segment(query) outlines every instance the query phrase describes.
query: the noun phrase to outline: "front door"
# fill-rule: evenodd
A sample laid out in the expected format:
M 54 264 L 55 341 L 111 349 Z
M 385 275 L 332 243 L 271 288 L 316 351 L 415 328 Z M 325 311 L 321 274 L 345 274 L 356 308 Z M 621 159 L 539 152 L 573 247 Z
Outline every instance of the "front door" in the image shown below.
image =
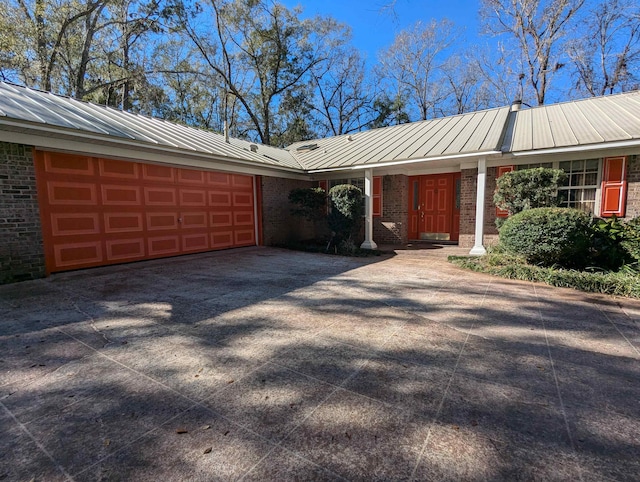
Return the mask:
M 410 186 L 409 213 L 409 239 L 457 241 L 459 237 L 460 189 L 460 173 L 446 173 L 433 175 L 413 176 L 409 178 Z

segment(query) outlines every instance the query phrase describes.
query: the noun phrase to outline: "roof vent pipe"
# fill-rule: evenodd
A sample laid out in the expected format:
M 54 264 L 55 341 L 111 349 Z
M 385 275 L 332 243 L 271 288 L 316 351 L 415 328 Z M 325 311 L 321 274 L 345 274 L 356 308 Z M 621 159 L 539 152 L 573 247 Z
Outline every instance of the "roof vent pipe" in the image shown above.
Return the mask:
M 250 150 L 255 153 L 256 152 L 258 151 L 258 145 L 254 144 L 250 144 Z
M 520 110 L 522 105 L 522 100 L 514 100 L 511 106 L 511 110 L 512 112 Z
M 228 123 L 226 119 L 225 118 L 223 126 L 224 134 L 224 138 L 226 143 L 230 143 L 229 136 L 229 132 Z

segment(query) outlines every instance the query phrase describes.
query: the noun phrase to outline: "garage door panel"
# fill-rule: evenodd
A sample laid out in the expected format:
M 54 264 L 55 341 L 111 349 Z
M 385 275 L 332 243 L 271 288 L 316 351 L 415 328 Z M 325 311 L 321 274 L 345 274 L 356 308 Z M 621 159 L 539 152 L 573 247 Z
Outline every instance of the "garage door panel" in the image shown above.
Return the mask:
M 105 233 L 126 233 L 141 232 L 144 230 L 143 219 L 143 214 L 134 212 L 132 213 L 105 213 L 104 215 Z
M 150 181 L 154 183 L 158 182 L 162 182 L 175 183 L 176 178 L 175 175 L 175 169 L 170 167 L 165 166 L 161 166 L 146 164 L 142 164 L 142 177 L 144 181 Z
M 215 172 L 209 172 L 208 175 L 208 183 L 213 186 L 231 186 L 231 178 L 230 174 Z
M 252 178 L 247 176 L 237 175 L 233 174 L 232 177 L 232 186 L 239 188 L 244 188 L 247 190 L 252 190 L 253 186 Z
M 97 213 L 55 213 L 51 215 L 51 227 L 53 236 L 73 236 L 99 234 L 100 232 L 99 217 Z
M 142 259 L 145 257 L 144 242 L 144 238 L 137 238 L 133 239 L 128 239 L 106 240 L 106 256 L 108 261 L 118 261 Z
M 254 225 L 254 221 L 253 212 L 249 211 L 245 212 L 235 212 L 233 218 L 234 216 L 234 223 L 233 221 L 234 226 L 250 226 L 250 227 Z
M 170 230 L 176 230 L 178 227 L 178 214 L 175 212 L 155 212 L 151 213 L 146 213 L 147 231 Z
M 128 180 L 135 180 L 139 179 L 139 164 L 132 162 L 102 159 L 99 159 L 98 162 L 100 176 L 117 179 Z
M 178 180 L 180 183 L 191 184 L 205 184 L 207 181 L 207 173 L 203 171 L 192 170 L 188 169 L 178 169 Z
M 58 271 L 235 247 L 254 245 L 256 241 L 253 181 L 253 176 L 150 165 L 126 161 L 49 153 L 36 151 L 36 171 L 39 189 L 45 190 L 39 194 L 48 273 Z
M 150 237 L 148 240 L 148 252 L 150 256 L 179 254 L 180 250 L 179 235 L 172 235 L 174 236 Z
M 208 226 L 207 219 L 208 217 L 206 212 L 182 212 L 181 215 L 182 223 L 182 227 L 186 229 L 197 228 L 207 228 Z
M 88 205 L 97 206 L 97 187 L 95 184 L 72 182 L 52 182 L 47 183 L 49 203 L 53 205 L 78 205 L 83 206 Z
M 207 190 L 181 189 L 179 191 L 180 206 L 187 206 L 202 207 L 207 206 Z
M 223 232 L 213 233 L 210 235 L 211 239 L 211 247 L 215 249 L 219 249 L 232 247 L 234 243 L 233 231 L 225 231 Z
M 182 236 L 182 251 L 204 251 L 209 249 L 209 237 L 208 233 L 204 232 L 195 234 L 185 235 Z
M 144 187 L 145 204 L 148 206 L 177 206 L 176 192 L 176 188 L 154 187 Z
M 95 172 L 95 167 L 92 158 L 81 156 L 58 153 L 47 153 L 44 159 L 44 163 L 45 171 L 49 173 L 70 175 L 93 176 Z
M 103 185 L 101 185 L 102 204 L 108 206 L 140 206 L 141 200 L 140 188 L 136 186 L 120 185 Z
M 247 246 L 255 244 L 253 230 L 235 230 L 234 233 L 234 241 L 235 245 L 240 246 Z
M 232 205 L 232 192 L 216 191 L 208 191 L 209 202 L 209 206 L 216 207 L 226 207 L 230 208 Z
M 60 267 L 67 267 L 71 266 L 78 267 L 82 267 L 88 265 L 96 265 L 103 262 L 102 248 L 100 241 L 85 242 L 60 244 L 54 245 L 55 264 Z
M 229 227 L 233 226 L 233 215 L 230 211 L 223 212 L 210 212 L 210 225 L 212 228 L 219 227 Z
M 233 192 L 233 207 L 253 207 L 253 197 L 251 193 Z

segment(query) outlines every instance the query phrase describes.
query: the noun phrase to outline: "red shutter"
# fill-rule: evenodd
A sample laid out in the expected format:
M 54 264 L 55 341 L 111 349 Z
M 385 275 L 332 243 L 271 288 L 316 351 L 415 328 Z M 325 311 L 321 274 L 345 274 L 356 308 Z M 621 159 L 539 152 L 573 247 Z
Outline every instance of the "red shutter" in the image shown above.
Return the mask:
M 372 211 L 373 216 L 382 216 L 382 178 L 378 176 L 379 177 L 373 177 L 373 193 L 372 197 L 373 205 L 373 213 Z
M 604 163 L 603 176 L 601 188 L 602 199 L 600 216 L 604 217 L 609 217 L 613 216 L 622 217 L 625 215 L 626 194 L 627 181 L 626 183 L 626 157 L 623 156 L 619 157 L 605 158 Z
M 497 178 L 501 177 L 504 173 L 511 172 L 516 168 L 512 165 L 509 165 L 505 166 L 499 166 L 498 169 L 498 173 Z M 500 218 L 508 217 L 509 214 L 508 211 L 500 209 L 501 208 L 496 207 L 496 216 Z
M 327 192 L 328 182 L 327 180 L 320 180 L 318 183 L 318 187 L 320 187 L 322 189 L 326 192 Z

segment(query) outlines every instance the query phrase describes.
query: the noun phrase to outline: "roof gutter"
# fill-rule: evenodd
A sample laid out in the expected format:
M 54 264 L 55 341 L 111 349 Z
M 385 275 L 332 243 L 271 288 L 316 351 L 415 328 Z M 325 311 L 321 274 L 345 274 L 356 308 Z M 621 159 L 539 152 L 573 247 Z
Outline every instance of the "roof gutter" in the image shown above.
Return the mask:
M 334 172 L 344 171 L 361 170 L 375 168 L 392 167 L 420 163 L 424 162 L 441 161 L 484 157 L 489 156 L 501 156 L 504 154 L 500 151 L 491 150 L 493 151 L 488 151 L 442 156 L 438 156 L 426 158 L 413 159 L 398 161 L 391 161 L 372 164 L 363 164 L 352 166 L 311 170 L 306 171 L 310 174 Z
M 0 140 L 7 142 L 16 142 L 43 148 L 63 149 L 54 141 L 81 142 L 88 140 L 100 141 L 100 145 L 121 147 L 175 156 L 187 156 L 209 161 L 220 162 L 226 164 L 242 166 L 259 170 L 278 171 L 296 175 L 302 178 L 306 178 L 306 173 L 302 168 L 298 169 L 284 166 L 279 166 L 267 163 L 253 162 L 214 153 L 208 153 L 185 149 L 173 148 L 161 145 L 158 143 L 150 144 L 109 136 L 102 136 L 83 132 L 82 135 L 77 135 L 76 131 L 46 126 L 35 125 L 9 121 L 4 118 L 0 117 L 0 127 L 5 126 L 12 127 L 17 130 L 0 130 Z M 3 132 L 10 133 L 10 137 L 4 138 Z M 34 135 L 38 139 L 31 139 Z M 53 136 L 65 136 L 63 138 Z
M 529 151 L 511 152 L 504 152 L 505 156 L 521 157 L 530 156 L 544 155 L 591 151 L 619 148 L 634 147 L 640 147 L 640 139 L 632 139 L 624 141 L 619 141 L 601 144 L 591 144 L 576 146 L 552 148 Z

